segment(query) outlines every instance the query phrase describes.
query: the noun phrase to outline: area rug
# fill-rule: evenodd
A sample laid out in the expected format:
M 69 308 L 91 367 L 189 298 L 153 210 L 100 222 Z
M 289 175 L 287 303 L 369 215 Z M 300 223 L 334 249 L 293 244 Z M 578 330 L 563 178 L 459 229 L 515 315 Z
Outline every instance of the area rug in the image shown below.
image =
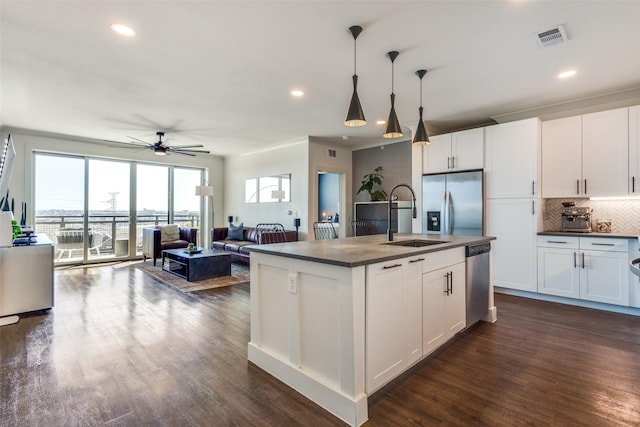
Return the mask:
M 248 283 L 250 279 L 250 275 L 248 266 L 237 263 L 231 263 L 231 276 L 224 276 L 216 278 L 190 282 L 183 279 L 171 273 L 164 271 L 159 265 L 154 267 L 152 262 L 139 262 L 130 265 L 130 268 L 137 268 L 150 275 L 160 281 L 181 291 L 186 293 L 234 285 L 244 283 Z

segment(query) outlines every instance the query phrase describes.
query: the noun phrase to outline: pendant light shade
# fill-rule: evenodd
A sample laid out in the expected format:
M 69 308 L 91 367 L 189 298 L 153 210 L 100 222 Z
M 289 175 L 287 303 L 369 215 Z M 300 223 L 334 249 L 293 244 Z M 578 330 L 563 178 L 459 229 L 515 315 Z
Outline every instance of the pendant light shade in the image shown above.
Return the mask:
M 417 128 L 413 140 L 413 144 L 420 145 L 429 145 L 429 140 L 425 125 L 424 124 L 423 116 L 422 95 L 422 80 L 424 76 L 428 71 L 423 69 L 419 70 L 415 73 L 420 79 L 420 99 L 419 116 L 419 120 Z
M 358 77 L 356 71 L 356 40 L 358 36 L 362 31 L 362 26 L 350 26 L 349 31 L 354 40 L 354 73 L 352 78 L 353 82 L 353 93 L 346 117 L 344 123 L 345 126 L 354 127 L 362 126 L 366 124 L 366 120 L 362 109 L 357 91 L 357 83 Z
M 395 100 L 395 95 L 393 91 L 394 83 L 394 62 L 399 53 L 400 52 L 395 51 L 391 51 L 387 53 L 387 57 L 391 60 L 392 68 L 392 89 L 390 97 L 391 99 L 391 109 L 389 115 L 385 132 L 383 135 L 384 138 L 397 138 L 403 135 L 395 110 L 394 106 Z

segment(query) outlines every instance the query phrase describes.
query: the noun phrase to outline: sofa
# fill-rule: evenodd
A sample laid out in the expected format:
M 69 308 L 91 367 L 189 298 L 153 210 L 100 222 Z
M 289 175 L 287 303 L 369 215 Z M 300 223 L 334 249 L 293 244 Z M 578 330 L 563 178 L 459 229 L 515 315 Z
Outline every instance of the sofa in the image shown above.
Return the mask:
M 148 258 L 153 259 L 153 265 L 156 266 L 156 259 L 162 257 L 162 250 L 173 249 L 186 248 L 190 243 L 197 244 L 197 233 L 198 229 L 192 228 L 181 227 L 177 225 L 160 225 L 156 227 L 147 227 L 143 228 L 142 245 L 143 262 Z
M 229 237 L 229 227 L 219 227 L 211 230 L 211 249 L 220 250 L 230 253 L 232 261 L 239 261 L 248 263 L 250 259 L 250 253 L 246 247 L 250 245 L 273 243 L 279 243 L 287 241 L 297 241 L 296 232 L 291 230 L 265 230 L 258 225 L 257 227 L 243 227 L 241 241 L 238 236 Z

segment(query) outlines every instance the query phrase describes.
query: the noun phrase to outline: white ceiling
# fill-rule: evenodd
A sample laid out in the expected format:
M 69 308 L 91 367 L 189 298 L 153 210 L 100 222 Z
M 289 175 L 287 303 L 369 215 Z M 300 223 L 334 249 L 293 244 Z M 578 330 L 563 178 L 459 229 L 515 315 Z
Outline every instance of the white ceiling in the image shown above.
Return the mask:
M 176 145 L 202 143 L 215 154 L 226 155 L 257 150 L 309 136 L 323 137 L 350 147 L 370 145 L 379 140 L 384 128 L 374 122 L 387 117 L 390 108 L 391 66 L 385 52 L 397 49 L 400 53 L 395 62 L 396 111 L 403 126 L 414 126 L 418 118 L 419 80 L 414 73 L 423 67 L 429 70 L 423 81 L 425 118 L 432 134 L 487 123 L 494 117 L 584 99 L 637 98 L 640 92 L 640 56 L 637 49 L 640 38 L 640 1 L 479 1 L 49 1 L 0 0 L 0 123 L 4 126 L 98 139 L 128 142 L 128 135 L 155 143 L 155 132 L 163 129 Z M 362 128 L 346 128 L 343 123 L 350 96 L 353 70 L 353 40 L 346 29 L 353 24 L 365 27 L 357 42 L 358 91 L 368 123 Z M 570 37 L 567 43 L 540 50 L 533 34 L 563 23 Z M 138 35 L 129 39 L 114 34 L 108 26 L 115 21 L 133 26 Z M 555 76 L 567 67 L 579 70 L 574 79 L 560 81 Z M 293 99 L 288 91 L 300 87 L 307 93 L 303 99 Z

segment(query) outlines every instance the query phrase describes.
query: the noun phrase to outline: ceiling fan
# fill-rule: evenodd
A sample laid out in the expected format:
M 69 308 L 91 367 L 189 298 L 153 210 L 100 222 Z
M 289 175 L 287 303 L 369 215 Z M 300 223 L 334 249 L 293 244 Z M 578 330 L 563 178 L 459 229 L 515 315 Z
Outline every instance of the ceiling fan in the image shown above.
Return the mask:
M 175 154 L 179 154 L 191 156 L 195 156 L 195 153 L 210 153 L 210 151 L 204 150 L 196 150 L 193 148 L 200 148 L 205 147 L 201 144 L 193 145 L 171 146 L 166 144 L 167 141 L 162 139 L 166 133 L 159 131 L 155 133 L 158 137 L 158 141 L 152 144 L 134 137 L 128 136 L 128 137 L 136 142 L 131 142 L 132 146 L 126 148 L 140 148 L 153 150 L 156 155 L 162 156 L 175 153 Z

